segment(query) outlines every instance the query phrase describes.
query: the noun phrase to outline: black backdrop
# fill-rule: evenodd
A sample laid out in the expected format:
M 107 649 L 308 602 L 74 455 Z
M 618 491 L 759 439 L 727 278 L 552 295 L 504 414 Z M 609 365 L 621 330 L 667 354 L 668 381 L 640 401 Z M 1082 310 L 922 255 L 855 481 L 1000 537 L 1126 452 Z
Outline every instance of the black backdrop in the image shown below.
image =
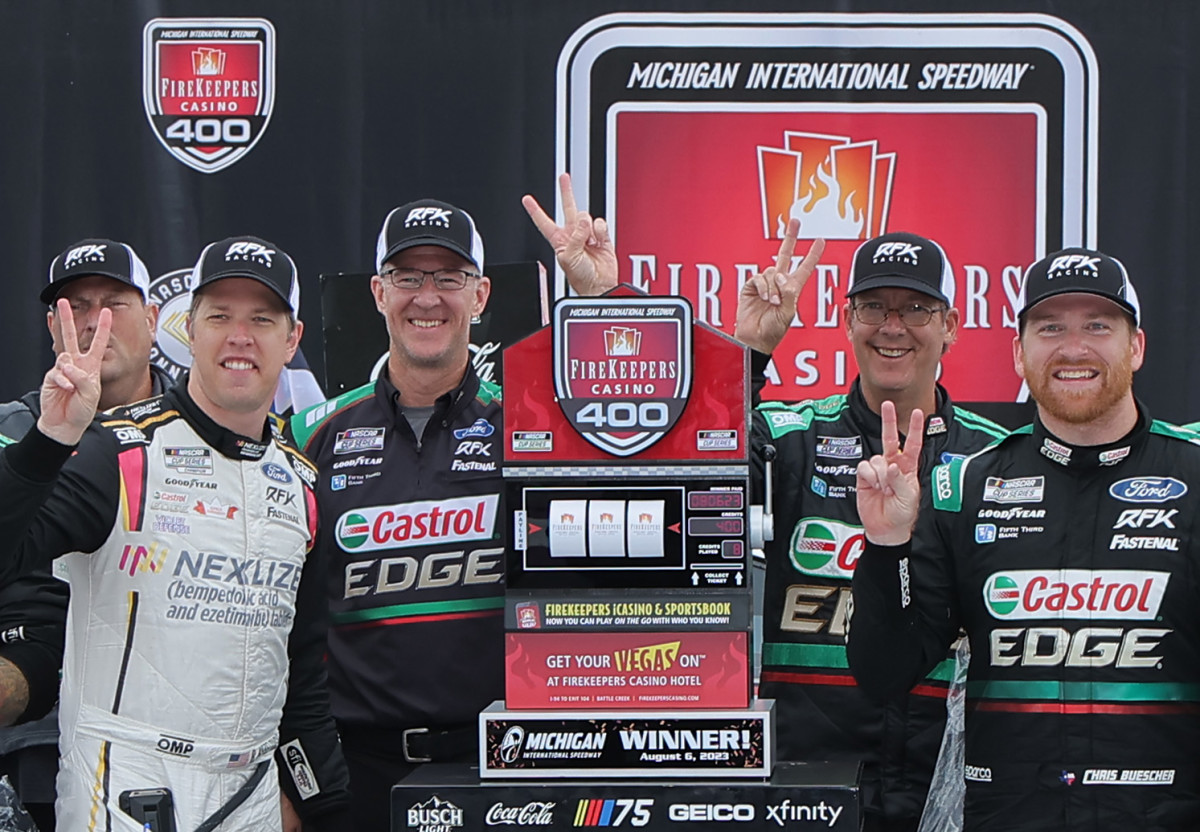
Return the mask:
M 140 252 L 154 275 L 190 265 L 204 242 L 234 233 L 255 233 L 292 252 L 304 275 L 304 316 L 315 323 L 319 314 L 318 273 L 370 269 L 377 226 L 388 208 L 413 198 L 436 195 L 472 211 L 486 239 L 489 261 L 550 260 L 550 251 L 530 225 L 518 201 L 526 191 L 553 206 L 555 183 L 555 74 L 560 48 L 586 20 L 613 11 L 1041 12 L 1058 16 L 1080 30 L 1095 50 L 1100 70 L 1099 208 L 1098 245 L 1127 263 L 1143 297 L 1149 356 L 1135 386 L 1157 415 L 1177 421 L 1200 419 L 1200 363 L 1191 361 L 1200 299 L 1191 246 L 1200 244 L 1195 200 L 1200 191 L 1200 166 L 1189 158 L 1200 145 L 1195 93 L 1200 87 L 1200 5 L 1192 0 L 1097 0 L 890 2 L 642 2 L 637 3 L 452 0 L 429 2 L 254 0 L 250 2 L 0 1 L 0 202 L 4 303 L 0 310 L 0 398 L 10 398 L 35 385 L 50 357 L 42 308 L 36 300 L 50 258 L 75 238 L 100 235 L 127 240 Z M 149 128 L 142 103 L 142 30 L 152 17 L 265 16 L 275 25 L 278 47 L 276 101 L 271 123 L 253 151 L 231 167 L 209 176 L 186 168 L 164 150 Z M 304 347 L 320 376 L 320 325 L 309 325 Z

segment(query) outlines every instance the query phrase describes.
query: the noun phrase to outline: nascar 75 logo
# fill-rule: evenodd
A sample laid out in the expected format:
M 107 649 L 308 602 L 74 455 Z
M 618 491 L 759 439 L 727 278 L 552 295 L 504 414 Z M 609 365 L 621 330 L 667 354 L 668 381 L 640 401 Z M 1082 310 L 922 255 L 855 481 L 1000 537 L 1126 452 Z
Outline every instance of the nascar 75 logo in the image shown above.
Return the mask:
M 624 798 L 622 799 L 583 799 L 579 800 L 573 823 L 575 827 L 616 827 L 625 825 L 627 820 L 629 826 L 642 827 L 647 826 L 651 818 L 651 812 L 654 802 L 653 798 L 642 798 L 636 799 Z

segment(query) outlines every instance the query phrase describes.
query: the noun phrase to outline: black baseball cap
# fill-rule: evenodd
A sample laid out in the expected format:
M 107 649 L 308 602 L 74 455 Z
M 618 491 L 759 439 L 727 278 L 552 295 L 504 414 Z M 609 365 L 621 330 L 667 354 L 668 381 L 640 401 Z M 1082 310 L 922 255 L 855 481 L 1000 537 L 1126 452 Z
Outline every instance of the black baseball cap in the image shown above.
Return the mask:
M 40 301 L 51 306 L 65 285 L 80 278 L 97 275 L 110 278 L 138 289 L 141 293 L 144 301 L 148 301 L 150 280 L 146 267 L 131 247 L 127 244 L 105 238 L 89 238 L 72 244 L 52 260 L 49 270 L 49 283 L 39 294 Z
M 948 258 L 940 245 L 930 239 L 907 232 L 894 232 L 871 238 L 858 247 L 854 255 L 846 296 L 851 297 L 858 293 L 877 288 L 901 288 L 914 290 L 932 296 L 952 307 L 955 294 L 953 274 Z
M 255 236 L 235 236 L 211 243 L 204 248 L 190 276 L 189 287 L 193 293 L 215 281 L 231 277 L 243 277 L 253 279 L 269 287 L 284 301 L 294 314 L 299 314 L 300 290 L 297 270 L 292 258 L 275 244 Z
M 482 273 L 484 266 L 484 246 L 473 219 L 468 213 L 448 203 L 430 199 L 422 199 L 394 208 L 385 218 L 377 241 L 376 254 L 376 272 L 381 272 L 386 261 L 400 251 L 416 246 L 431 245 L 443 247 L 467 259 Z
M 1050 254 L 1030 265 L 1024 275 L 1017 305 L 1019 309 L 1018 318 L 1023 321 L 1025 315 L 1033 306 L 1053 296 L 1070 293 L 1083 293 L 1097 295 L 1115 303 L 1131 316 L 1135 325 L 1140 325 L 1140 303 L 1125 267 L 1120 261 L 1099 251 L 1083 248 L 1068 248 Z

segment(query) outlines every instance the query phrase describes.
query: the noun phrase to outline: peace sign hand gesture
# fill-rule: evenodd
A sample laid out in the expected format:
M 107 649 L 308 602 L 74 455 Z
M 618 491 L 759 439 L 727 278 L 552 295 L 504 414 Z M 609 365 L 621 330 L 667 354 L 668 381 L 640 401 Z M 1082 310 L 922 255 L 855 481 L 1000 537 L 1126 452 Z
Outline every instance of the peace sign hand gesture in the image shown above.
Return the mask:
M 902 544 L 910 540 L 917 517 L 920 502 L 919 467 L 923 442 L 924 414 L 918 409 L 913 410 L 904 448 L 900 449 L 895 406 L 891 401 L 884 401 L 881 407 L 883 453 L 859 462 L 856 481 L 858 510 L 866 538 L 874 544 L 889 546 Z
M 799 230 L 799 221 L 793 218 L 789 222 L 774 265 L 747 280 L 740 293 L 734 337 L 754 349 L 767 354 L 772 353 L 786 334 L 796 312 L 798 297 L 817 265 L 825 245 L 824 239 L 815 239 L 807 254 L 794 270 L 790 269 Z
M 609 235 L 606 221 L 602 218 L 593 218 L 588 212 L 577 209 L 569 174 L 564 172 L 559 177 L 560 191 L 564 215 L 564 226 L 559 226 L 544 211 L 532 195 L 522 197 L 522 204 L 537 228 L 554 249 L 557 262 L 563 270 L 572 289 L 581 296 L 595 296 L 616 287 L 618 278 L 618 266 L 615 248 Z
M 41 389 L 40 398 L 42 411 L 37 423 L 38 430 L 46 436 L 64 445 L 72 446 L 78 443 L 96 413 L 101 391 L 100 369 L 107 348 L 112 321 L 112 310 L 104 309 L 99 313 L 97 326 L 89 348 L 85 351 L 80 350 L 74 320 L 69 303 L 64 297 L 57 300 L 56 314 L 62 330 L 63 349 L 58 355 L 55 363 L 45 375 Z

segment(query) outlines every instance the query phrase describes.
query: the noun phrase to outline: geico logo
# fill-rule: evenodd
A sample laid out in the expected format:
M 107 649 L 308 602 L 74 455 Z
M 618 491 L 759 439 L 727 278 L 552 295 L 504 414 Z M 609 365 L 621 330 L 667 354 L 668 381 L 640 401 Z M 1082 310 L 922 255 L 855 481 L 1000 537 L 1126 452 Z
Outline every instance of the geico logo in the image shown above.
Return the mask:
M 1122 511 L 1112 529 L 1131 528 L 1154 528 L 1161 525 L 1172 529 L 1176 528 L 1172 518 L 1179 513 L 1178 509 L 1165 510 L 1161 509 L 1128 509 Z
M 1006 620 L 1043 618 L 1148 620 L 1156 617 L 1170 578 L 1170 573 L 1132 570 L 1094 570 L 1067 569 L 1053 572 L 1042 572 L 1035 570 L 1017 570 L 995 573 L 984 583 L 983 592 L 985 604 L 993 617 Z
M 345 568 L 344 598 L 416 589 L 427 589 L 458 585 L 479 585 L 492 584 L 501 580 L 503 575 L 503 548 L 474 550 L 468 554 L 462 551 L 449 552 L 428 555 L 420 560 L 409 556 L 363 561 L 347 564 Z
M 443 543 L 454 543 L 492 538 L 499 495 L 492 494 L 462 498 L 352 509 L 343 514 L 337 523 L 336 536 L 339 547 L 348 552 L 359 552 Z
M 1106 667 L 1114 664 L 1118 668 L 1153 668 L 1162 660 L 1161 656 L 1145 654 L 1157 648 L 1162 638 L 1173 631 L 1169 629 L 1135 628 L 1126 631 L 1118 627 L 1084 627 L 1073 633 L 1058 627 L 996 628 L 990 632 L 991 665 L 996 666 L 1033 666 Z
M 671 820 L 678 821 L 734 821 L 747 822 L 755 819 L 755 807 L 751 804 L 671 804 L 668 809 L 668 815 Z

